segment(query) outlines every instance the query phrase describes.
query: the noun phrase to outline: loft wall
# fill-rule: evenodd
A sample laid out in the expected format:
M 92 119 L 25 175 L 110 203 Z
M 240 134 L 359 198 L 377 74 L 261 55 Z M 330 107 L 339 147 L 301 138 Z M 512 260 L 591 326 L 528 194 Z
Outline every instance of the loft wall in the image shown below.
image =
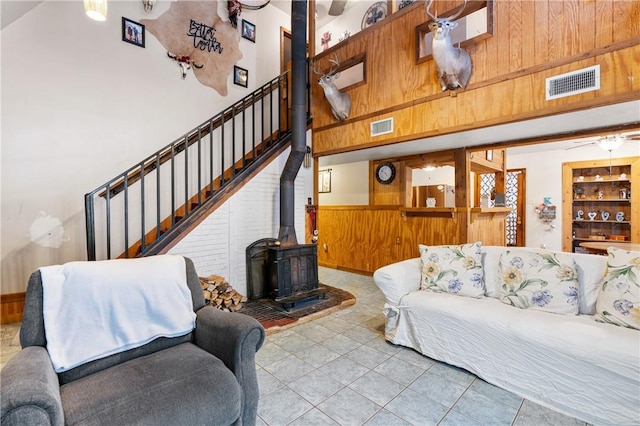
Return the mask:
M 466 90 L 442 93 L 435 77 L 435 67 L 432 59 L 416 64 L 416 27 L 427 21 L 422 1 L 407 7 L 374 26 L 351 37 L 346 41 L 316 56 L 316 61 L 321 69 L 328 68 L 328 60 L 336 54 L 341 62 L 366 52 L 366 83 L 348 90 L 352 103 L 351 115 L 345 123 L 337 124 L 319 86 L 313 85 L 314 155 L 319 156 L 521 120 L 631 100 L 640 98 L 640 2 L 611 0 L 594 1 L 574 0 L 495 0 L 493 4 L 493 36 L 467 47 L 474 65 L 471 81 Z M 545 102 L 545 78 L 596 64 L 601 66 L 601 90 Z M 369 136 L 369 122 L 392 116 L 395 120 L 394 133 L 373 138 Z M 435 2 L 438 11 L 453 10 L 463 2 L 448 0 Z
M 257 26 L 256 44 L 240 38 L 240 47 L 244 57 L 237 64 L 249 70 L 249 87 L 245 89 L 228 80 L 229 94 L 225 97 L 199 83 L 191 73 L 181 81 L 178 65 L 166 56 L 166 51 L 151 34 L 147 32 L 145 50 L 121 41 L 121 16 L 133 19 L 156 18 L 169 8 L 170 2 L 158 1 L 152 14 L 144 13 L 141 1 L 110 1 L 107 22 L 95 22 L 85 16 L 82 1 L 45 1 L 4 28 L 1 34 L 2 85 L 1 160 L 2 208 L 1 235 L 1 291 L 3 295 L 24 291 L 30 273 L 42 266 L 86 259 L 86 251 L 83 198 L 85 194 L 167 144 L 280 73 L 279 47 L 280 26 L 290 27 L 290 16 L 270 5 L 259 12 L 244 11 L 241 16 Z M 313 192 L 311 176 L 304 179 L 306 195 L 295 201 L 301 207 Z M 272 203 L 264 205 L 257 203 L 255 213 L 274 208 Z M 277 163 L 280 170 L 285 160 L 284 154 Z M 43 234 L 46 244 L 34 237 Z M 311 173 L 304 168 L 298 176 Z M 305 230 L 297 230 L 301 237 Z

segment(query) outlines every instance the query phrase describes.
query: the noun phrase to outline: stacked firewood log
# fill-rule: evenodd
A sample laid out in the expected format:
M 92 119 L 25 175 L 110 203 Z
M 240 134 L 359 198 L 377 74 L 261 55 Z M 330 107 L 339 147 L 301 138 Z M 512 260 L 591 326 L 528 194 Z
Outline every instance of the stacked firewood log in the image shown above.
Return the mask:
M 200 277 L 200 281 L 206 303 L 224 311 L 234 312 L 240 309 L 247 300 L 247 298 L 239 293 L 228 283 L 224 277 L 216 275 L 212 275 L 206 278 Z

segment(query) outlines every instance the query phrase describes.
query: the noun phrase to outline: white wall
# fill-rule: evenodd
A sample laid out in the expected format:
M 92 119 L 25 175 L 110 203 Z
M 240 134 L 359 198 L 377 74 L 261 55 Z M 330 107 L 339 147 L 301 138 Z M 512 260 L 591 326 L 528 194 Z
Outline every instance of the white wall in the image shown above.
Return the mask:
M 327 193 L 319 193 L 319 205 L 369 205 L 369 163 L 366 161 L 353 163 L 336 165 L 319 170 L 324 170 L 331 169 L 331 192 Z
M 177 64 L 168 58 L 164 49 L 152 34 L 147 32 L 145 49 L 121 41 L 121 16 L 133 19 L 156 18 L 169 8 L 170 2 L 159 2 L 151 15 L 144 12 L 140 1 L 110 1 L 107 22 L 97 22 L 86 18 L 81 1 L 45 1 L 1 31 L 2 86 L 1 172 L 2 198 L 2 278 L 0 283 L 3 294 L 24 291 L 29 274 L 40 266 L 86 259 L 83 195 L 170 142 L 277 75 L 280 69 L 278 53 L 280 26 L 290 28 L 290 17 L 272 5 L 258 12 L 244 11 L 241 16 L 256 25 L 256 44 L 240 38 L 240 47 L 244 57 L 237 64 L 249 70 L 249 87 L 245 89 L 232 83 L 232 76 L 228 80 L 229 94 L 225 97 L 203 85 L 191 74 L 181 81 Z M 35 231 L 41 236 L 41 223 L 57 223 L 64 228 L 61 240 L 49 245 L 31 241 L 32 225 L 37 224 Z M 312 193 L 310 178 L 305 178 L 307 195 Z M 273 208 L 270 204 L 256 208 L 256 212 Z M 60 232 L 57 226 L 51 233 Z
M 355 5 L 344 11 L 342 15 L 336 17 L 327 24 L 316 29 L 316 54 L 323 51 L 321 41 L 323 34 L 328 30 L 331 34 L 331 40 L 329 43 L 329 48 L 337 45 L 342 34 L 345 30 L 349 32 L 351 36 L 361 31 L 362 19 L 367 10 L 376 1 L 364 0 L 357 0 Z
M 428 171 L 418 168 L 416 169 L 412 169 L 412 186 L 439 185 L 439 184 L 455 186 L 455 167 L 451 166 L 441 166 L 432 171 Z
M 587 146 L 570 150 L 559 150 L 520 154 L 513 154 L 507 151 L 506 165 L 508 169 L 526 168 L 525 242 L 527 247 L 545 247 L 551 250 L 562 250 L 562 163 L 569 162 L 592 160 L 605 160 L 609 158 L 609 153 L 595 146 Z M 555 228 L 551 228 L 539 220 L 534 207 L 543 202 L 545 197 L 549 197 L 556 208 L 557 218 L 554 222 Z M 620 148 L 612 153 L 613 158 L 636 156 L 640 155 L 640 144 L 635 142 L 627 142 Z

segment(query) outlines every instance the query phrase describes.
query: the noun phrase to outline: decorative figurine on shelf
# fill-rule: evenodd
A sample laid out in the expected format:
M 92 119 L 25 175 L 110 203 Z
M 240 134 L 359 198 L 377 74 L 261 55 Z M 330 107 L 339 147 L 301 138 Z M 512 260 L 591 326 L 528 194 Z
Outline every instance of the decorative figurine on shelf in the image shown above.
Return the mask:
M 344 32 L 340 34 L 339 41 L 340 42 L 341 42 L 345 40 L 350 37 L 350 32 L 347 30 L 344 31 Z
M 610 217 L 610 213 L 606 211 L 601 211 L 601 217 L 603 221 L 608 221 L 609 217 Z
M 595 192 L 597 192 L 597 199 L 599 200 L 603 200 L 604 196 L 604 194 L 602 190 L 600 189 L 596 189 Z
M 578 210 L 577 215 L 575 219 L 575 220 L 580 221 L 584 220 L 584 211 L 582 210 Z
M 584 188 L 580 187 L 575 187 L 574 190 L 574 199 L 580 199 L 584 198 Z
M 331 40 L 331 32 L 328 31 L 324 33 L 321 39 L 321 44 L 323 48 L 323 51 L 326 51 L 329 47 L 329 43 Z
M 629 197 L 627 197 L 628 191 L 628 189 L 626 188 L 621 188 L 619 191 L 619 198 L 621 199 L 625 199 Z
M 616 221 L 620 222 L 624 221 L 625 217 L 625 216 L 624 212 L 620 212 L 622 211 L 616 213 Z
M 597 215 L 597 212 L 589 212 L 588 215 L 590 221 L 596 220 L 595 219 Z

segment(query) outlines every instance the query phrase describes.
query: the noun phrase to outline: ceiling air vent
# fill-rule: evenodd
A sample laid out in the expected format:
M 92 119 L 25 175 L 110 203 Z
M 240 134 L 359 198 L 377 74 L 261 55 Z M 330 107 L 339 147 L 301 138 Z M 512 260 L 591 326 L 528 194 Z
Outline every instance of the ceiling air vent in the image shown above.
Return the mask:
M 594 66 L 548 78 L 546 80 L 546 100 L 550 100 L 600 89 L 600 65 Z
M 370 123 L 370 127 L 371 137 L 379 136 L 381 135 L 393 133 L 393 117 L 392 117 Z

